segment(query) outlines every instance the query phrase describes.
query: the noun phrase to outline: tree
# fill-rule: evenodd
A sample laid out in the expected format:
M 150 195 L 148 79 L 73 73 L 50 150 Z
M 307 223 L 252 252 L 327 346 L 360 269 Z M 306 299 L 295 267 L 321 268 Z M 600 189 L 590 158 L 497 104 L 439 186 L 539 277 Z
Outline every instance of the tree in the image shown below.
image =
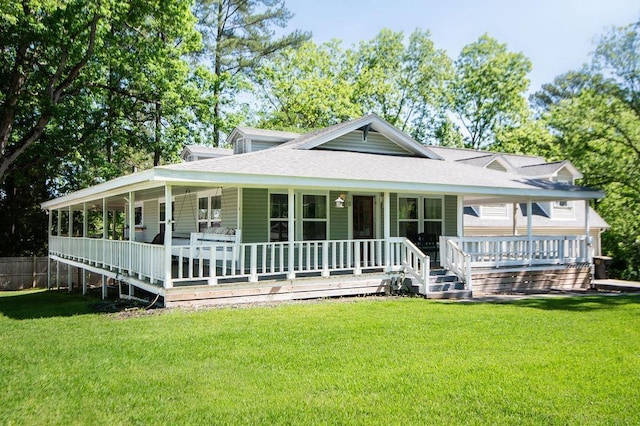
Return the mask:
M 476 41 L 464 47 L 455 63 L 455 76 L 451 84 L 450 107 L 466 131 L 466 146 L 475 149 L 486 148 L 492 143 L 494 135 L 504 127 L 517 127 L 527 115 L 527 104 L 524 95 L 528 88 L 529 82 L 526 76 L 531 70 L 531 62 L 521 53 L 508 52 L 506 44 L 501 43 L 485 34 Z
M 46 219 L 38 204 L 53 197 L 173 158 L 185 132 L 189 105 L 187 81 L 188 68 L 183 56 L 198 45 L 200 38 L 194 27 L 195 21 L 187 1 L 170 2 L 133 0 L 89 3 L 81 1 L 5 2 L 0 5 L 0 135 L 0 217 L 8 226 L 2 234 L 1 255 L 17 255 L 44 250 Z
M 249 79 L 263 60 L 286 48 L 298 46 L 311 37 L 309 33 L 295 31 L 278 38 L 274 36 L 274 27 L 284 28 L 292 15 L 286 8 L 283 0 L 198 0 L 195 11 L 199 20 L 198 27 L 202 33 L 205 47 L 198 57 L 208 68 L 211 73 L 199 72 L 200 89 L 205 90 L 211 104 L 210 110 L 199 109 L 201 119 L 211 121 L 211 135 L 215 146 L 220 145 L 221 132 L 228 131 L 233 127 L 235 120 L 228 120 L 229 116 L 234 114 L 233 106 L 237 103 L 236 96 L 241 89 L 247 88 Z
M 188 1 L 178 1 L 167 5 L 158 1 L 139 1 L 122 2 L 51 1 L 47 2 L 3 2 L 0 8 L 0 26 L 3 36 L 0 40 L 0 172 L 0 183 L 18 158 L 47 132 L 57 132 L 66 138 L 70 150 L 82 143 L 96 142 L 106 132 L 107 143 L 125 145 L 135 149 L 141 122 L 148 130 L 150 121 L 141 117 L 153 111 L 157 119 L 162 103 L 168 104 L 179 91 L 169 86 L 180 79 L 180 70 L 184 63 L 179 57 L 197 42 L 199 36 L 194 30 Z M 129 132 L 125 143 L 114 140 L 113 129 Z M 151 148 L 151 152 L 161 150 L 157 146 Z M 155 134 L 156 145 L 162 143 Z M 107 159 L 112 154 L 108 148 Z
M 615 257 L 614 272 L 625 278 L 640 279 L 640 224 L 637 219 L 640 215 L 640 146 L 640 21 L 626 27 L 614 28 L 599 40 L 591 65 L 581 70 L 568 73 L 555 79 L 553 84 L 544 85 L 542 90 L 535 95 L 535 104 L 543 112 L 543 117 L 554 132 L 556 149 L 573 162 L 585 175 L 584 183 L 605 189 L 608 196 L 597 204 L 596 209 L 613 228 L 603 236 L 604 249 Z
M 357 48 L 343 49 L 338 40 L 318 46 L 310 41 L 299 48 L 286 50 L 269 61 L 261 68 L 259 84 L 268 107 L 261 113 L 268 125 L 302 129 L 325 127 L 370 112 L 375 112 L 386 120 L 420 140 L 437 137 L 439 126 L 446 126 L 446 116 L 444 112 L 445 83 L 451 76 L 451 62 L 443 51 L 435 49 L 428 32 L 416 31 L 411 34 L 406 45 L 403 33 L 384 29 L 373 40 L 361 43 Z
M 428 31 L 415 30 L 409 37 L 408 42 L 405 47 L 403 33 L 384 29 L 370 41 L 361 43 L 354 53 L 356 86 L 354 103 L 361 105 L 364 111 L 377 113 L 391 124 L 411 134 L 417 139 L 423 141 L 429 136 L 433 137 L 438 126 L 444 118 L 444 104 L 446 83 L 450 80 L 452 72 L 451 61 L 444 51 L 436 49 Z
M 362 108 L 354 102 L 354 77 L 352 59 L 340 46 L 339 42 L 335 40 L 318 46 L 309 40 L 298 48 L 284 50 L 265 63 L 258 74 L 258 85 L 261 89 L 260 93 L 267 106 L 261 113 L 262 121 L 261 126 L 273 128 L 303 131 L 325 127 L 362 115 Z

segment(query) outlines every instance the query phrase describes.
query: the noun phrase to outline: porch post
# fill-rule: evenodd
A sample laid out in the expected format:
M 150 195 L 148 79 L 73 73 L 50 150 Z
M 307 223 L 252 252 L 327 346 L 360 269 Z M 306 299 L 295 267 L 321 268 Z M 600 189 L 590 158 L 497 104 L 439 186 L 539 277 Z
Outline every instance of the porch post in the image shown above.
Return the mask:
M 88 214 L 87 205 L 85 201 L 83 204 L 83 231 L 82 236 L 85 243 L 87 242 L 88 235 L 88 217 L 87 219 Z M 84 269 L 82 269 L 82 294 L 85 295 L 87 294 L 87 278 L 86 280 L 87 271 Z M 86 258 L 90 258 L 90 255 L 87 255 L 86 250 L 87 252 L 87 246 L 83 242 L 83 246 L 85 251 L 83 254 Z
M 165 259 L 164 288 L 173 288 L 172 279 L 172 203 L 172 188 L 170 184 L 165 184 L 165 228 L 164 239 Z
M 390 233 L 391 226 L 390 221 L 390 194 L 388 191 L 383 193 L 383 212 L 384 216 L 383 221 L 383 231 L 385 243 L 384 247 L 385 257 L 385 265 L 388 271 L 391 267 L 391 256 Z
M 48 209 L 48 227 L 47 231 L 48 241 L 47 264 L 47 289 L 50 290 L 51 288 L 51 259 L 50 254 L 51 246 L 50 248 L 51 243 L 52 217 L 52 211 Z
M 589 248 L 591 247 L 590 240 L 590 222 L 589 218 L 590 210 L 590 205 L 589 200 L 584 200 L 585 216 L 585 221 L 584 225 L 585 229 L 585 236 L 584 251 L 583 256 L 585 256 L 585 261 L 590 261 L 591 256 Z
M 61 235 L 61 228 L 62 222 L 61 211 L 59 208 L 57 211 L 57 235 L 60 239 Z M 60 269 L 59 260 L 57 260 L 56 263 L 56 289 L 59 290 L 60 288 Z M 59 240 L 60 248 L 62 248 L 62 244 L 61 240 Z
M 517 212 L 518 204 L 514 202 L 513 204 L 512 202 L 512 235 L 515 236 L 517 235 Z
M 458 195 L 457 198 L 457 236 L 460 238 L 464 236 L 464 195 Z
M 133 254 L 134 248 L 131 242 L 135 241 L 135 192 L 131 191 L 129 193 L 128 211 L 129 233 L 129 276 L 133 275 Z M 133 286 L 131 282 L 129 284 L 129 295 L 133 295 Z
M 527 203 L 527 231 L 528 241 L 529 261 L 529 265 L 533 264 L 532 263 L 533 255 L 533 250 L 532 227 L 532 219 L 533 215 L 532 208 L 532 200 L 528 198 Z
M 69 248 L 71 249 L 72 244 L 73 230 L 73 211 L 72 206 L 69 206 L 68 211 L 68 236 Z M 73 288 L 72 279 L 72 267 L 68 264 L 68 272 L 67 276 L 68 284 L 68 292 L 72 292 Z M 70 249 L 68 255 L 72 258 Z
M 105 267 L 106 263 L 106 255 L 107 251 L 106 246 L 106 239 L 107 241 L 109 236 L 108 233 L 108 217 L 107 202 L 106 198 L 103 198 L 103 213 L 102 211 L 103 219 L 103 234 L 102 251 L 102 266 Z M 105 289 L 103 289 L 103 294 L 105 294 Z
M 294 201 L 295 203 L 294 188 L 288 188 L 288 211 L 287 215 L 288 221 L 288 271 L 287 278 L 291 280 L 295 279 L 295 232 L 295 208 Z

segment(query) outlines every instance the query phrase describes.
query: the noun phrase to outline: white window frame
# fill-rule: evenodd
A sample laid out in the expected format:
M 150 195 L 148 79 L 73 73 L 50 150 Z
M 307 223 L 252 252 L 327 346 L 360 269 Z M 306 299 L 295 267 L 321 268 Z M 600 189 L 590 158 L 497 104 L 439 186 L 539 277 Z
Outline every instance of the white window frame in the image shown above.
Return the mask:
M 423 195 L 403 194 L 398 194 L 396 207 L 397 215 L 397 226 L 396 231 L 398 236 L 400 236 L 400 222 L 417 222 L 418 225 L 417 230 L 418 234 L 425 232 L 424 226 L 425 222 L 441 222 L 440 235 L 444 235 L 446 217 L 445 212 L 444 195 L 432 194 Z M 417 215 L 418 219 L 400 219 L 400 209 L 399 207 L 401 198 L 417 199 L 417 206 L 418 210 Z M 442 219 L 427 219 L 424 210 L 424 199 L 439 199 L 441 202 Z
M 267 218 L 269 228 L 268 231 L 269 235 L 268 237 L 270 242 L 285 242 L 283 241 L 277 241 L 271 239 L 271 234 L 272 222 L 288 222 L 289 218 L 288 217 L 288 193 L 281 191 L 269 191 L 268 195 Z M 271 199 L 272 195 L 282 195 L 287 197 L 287 218 L 273 218 L 271 215 Z M 295 229 L 287 229 L 287 233 L 294 232 L 295 234 Z M 295 197 L 294 202 L 295 205 L 295 200 L 299 197 Z
M 197 232 L 206 232 L 206 229 L 214 228 L 222 226 L 222 216 L 223 212 L 222 199 L 222 188 L 217 188 L 212 190 L 199 192 L 197 194 L 196 214 Z M 200 199 L 207 199 L 207 217 L 202 219 L 200 217 Z M 212 200 L 215 197 L 220 197 L 220 209 L 213 209 Z M 215 210 L 220 210 L 217 219 L 214 214 Z M 201 224 L 205 224 L 205 231 L 201 230 Z
M 296 221 L 296 236 L 299 236 L 300 240 L 304 241 L 304 223 L 309 222 L 325 222 L 325 240 L 329 240 L 330 224 L 330 209 L 331 207 L 329 197 L 329 191 L 300 191 L 295 194 L 296 198 L 295 218 L 300 218 L 300 220 Z M 320 196 L 325 198 L 325 218 L 304 218 L 304 196 Z M 322 241 L 320 240 L 311 240 L 314 241 Z
M 163 231 L 162 226 L 167 224 L 166 223 L 166 204 L 164 196 L 163 198 L 158 199 L 158 229 L 161 234 Z M 176 220 L 175 215 L 175 196 L 173 196 L 172 199 L 172 231 L 175 231 L 175 224 Z M 162 204 L 165 204 L 165 218 L 163 221 L 161 218 L 161 208 L 160 208 Z
M 422 226 L 419 232 L 426 232 L 424 225 L 427 222 L 435 223 L 440 221 L 440 236 L 444 234 L 444 225 L 445 215 L 444 196 L 423 196 L 420 201 L 422 210 L 422 220 L 421 218 Z M 424 205 L 426 199 L 436 199 L 440 201 L 441 218 L 437 219 L 430 219 L 426 217 L 426 211 L 424 211 Z

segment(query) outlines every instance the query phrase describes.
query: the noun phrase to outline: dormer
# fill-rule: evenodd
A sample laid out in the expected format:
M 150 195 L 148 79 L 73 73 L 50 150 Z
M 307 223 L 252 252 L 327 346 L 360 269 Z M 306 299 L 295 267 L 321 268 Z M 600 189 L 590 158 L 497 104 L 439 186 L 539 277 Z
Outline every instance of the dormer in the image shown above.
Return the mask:
M 226 143 L 233 147 L 233 154 L 239 154 L 258 151 L 270 148 L 292 140 L 301 135 L 297 133 L 271 130 L 259 129 L 244 127 L 237 127 L 232 132 L 227 139 Z
M 232 155 L 233 151 L 231 149 L 223 148 L 219 148 L 207 146 L 199 145 L 190 145 L 184 147 L 180 155 L 184 162 L 196 161 L 206 159 L 217 158 Z

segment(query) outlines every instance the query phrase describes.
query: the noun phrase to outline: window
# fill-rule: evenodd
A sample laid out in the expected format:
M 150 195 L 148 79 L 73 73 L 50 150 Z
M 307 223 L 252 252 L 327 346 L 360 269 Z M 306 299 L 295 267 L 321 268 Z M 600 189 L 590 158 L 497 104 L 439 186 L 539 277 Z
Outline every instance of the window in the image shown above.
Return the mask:
M 288 241 L 288 194 L 270 194 L 270 241 L 275 242 Z
M 159 230 L 160 234 L 165 232 L 166 220 L 166 204 L 165 202 L 161 202 L 159 206 Z M 175 230 L 175 202 L 172 201 L 172 230 Z
M 139 227 L 143 226 L 143 209 L 142 205 L 140 205 L 135 207 L 134 211 L 135 221 L 135 227 Z
M 418 198 L 402 198 L 398 198 L 398 209 L 399 231 L 399 235 L 407 238 L 413 241 L 417 241 L 418 231 Z
M 424 198 L 424 233 L 432 236 L 439 237 L 442 233 L 442 225 L 443 213 L 442 198 Z
M 215 194 L 198 198 L 198 232 L 204 232 L 210 228 L 220 227 L 222 222 L 222 199 L 221 190 L 217 190 Z
M 327 232 L 327 195 L 303 195 L 302 216 L 302 237 L 304 241 L 313 240 L 326 240 Z

